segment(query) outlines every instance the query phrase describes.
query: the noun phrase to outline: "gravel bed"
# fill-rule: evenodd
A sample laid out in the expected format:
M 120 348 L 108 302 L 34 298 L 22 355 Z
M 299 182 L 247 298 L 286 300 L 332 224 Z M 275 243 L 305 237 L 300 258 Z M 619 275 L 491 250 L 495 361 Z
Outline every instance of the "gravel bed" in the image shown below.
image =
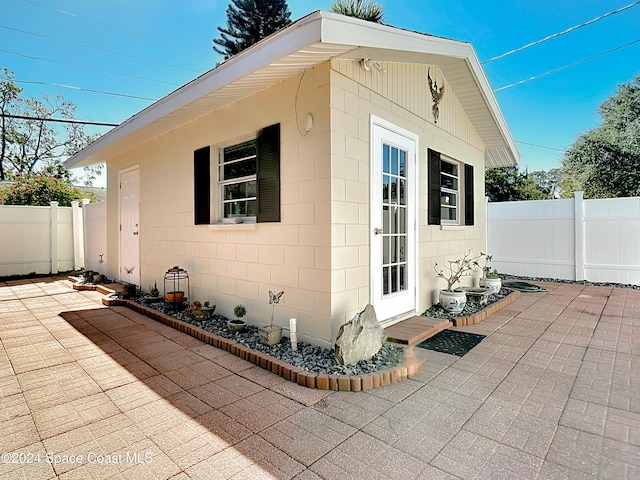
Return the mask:
M 222 337 L 232 339 L 251 348 L 279 359 L 306 371 L 321 374 L 355 375 L 372 373 L 402 364 L 404 357 L 403 348 L 385 343 L 377 354 L 370 361 L 362 361 L 354 365 L 338 365 L 334 358 L 335 351 L 299 341 L 297 352 L 292 351 L 288 337 L 283 334 L 281 343 L 272 347 L 261 344 L 257 327 L 248 324 L 243 332 L 231 332 L 227 327 L 227 317 L 214 314 L 209 320 L 197 320 L 191 313 L 184 311 L 175 312 L 166 308 L 165 302 L 148 302 L 142 297 L 133 300 L 172 316 Z M 437 304 L 426 310 L 423 315 L 436 318 L 452 319 L 458 317 L 471 316 L 510 294 L 511 290 L 503 288 L 500 292 L 489 297 L 486 306 L 473 301 L 468 302 L 461 314 L 453 315 L 445 311 Z M 546 278 L 516 276 L 501 274 L 501 279 L 563 283 L 599 286 L 611 286 L 621 288 L 640 289 L 639 285 L 566 280 Z
M 298 340 L 297 351 L 292 351 L 289 337 L 284 335 L 284 329 L 281 343 L 272 347 L 262 344 L 259 339 L 258 326 L 247 325 L 243 332 L 231 332 L 227 327 L 228 318 L 214 314 L 209 320 L 197 320 L 191 313 L 184 311 L 175 312 L 162 302 L 149 302 L 142 298 L 133 300 L 172 316 L 221 337 L 232 339 L 253 349 L 279 359 L 289 364 L 309 372 L 320 374 L 355 375 L 373 373 L 402 364 L 404 357 L 404 352 L 402 348 L 394 345 L 384 344 L 378 353 L 368 361 L 362 361 L 352 365 L 343 365 L 337 364 L 334 358 L 335 351 L 306 343 Z
M 513 291 L 505 288 L 502 288 L 498 293 L 490 295 L 487 300 L 487 305 L 480 305 L 478 301 L 468 300 L 462 312 L 458 314 L 453 314 L 445 310 L 438 304 L 434 305 L 421 314 L 428 317 L 448 319 L 450 320 L 461 317 L 466 317 L 474 315 L 483 310 L 492 304 L 508 296 Z
M 531 277 L 517 276 L 506 274 L 500 274 L 500 277 L 504 280 L 515 280 L 545 282 L 552 283 L 575 284 L 589 286 L 603 286 L 621 288 L 640 290 L 640 285 L 630 284 L 625 284 L 610 282 L 593 282 L 584 280 L 580 281 L 537 277 Z

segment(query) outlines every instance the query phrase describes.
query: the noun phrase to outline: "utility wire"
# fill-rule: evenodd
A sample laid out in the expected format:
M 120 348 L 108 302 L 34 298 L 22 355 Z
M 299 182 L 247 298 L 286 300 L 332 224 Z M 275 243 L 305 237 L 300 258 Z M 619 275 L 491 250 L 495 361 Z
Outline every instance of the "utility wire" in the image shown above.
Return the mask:
M 69 85 L 54 83 L 43 82 L 35 81 L 19 80 L 15 79 L 14 83 L 20 83 L 42 85 L 69 89 L 86 92 L 113 96 L 134 99 L 155 102 L 157 99 L 146 97 L 137 96 L 118 93 L 102 91 L 90 89 Z
M 497 92 L 520 85 L 537 79 L 560 71 L 586 62 L 608 54 L 613 52 L 640 42 L 640 39 L 633 41 L 628 43 L 614 48 L 583 59 L 563 66 L 528 78 L 502 87 L 493 90 Z
M 0 52 L 18 56 L 32 60 L 48 62 L 76 68 L 84 69 L 110 75 L 118 76 L 140 80 L 147 82 L 153 82 L 178 87 L 181 85 L 156 79 L 142 77 L 126 74 L 97 69 L 81 65 L 67 63 L 49 59 L 27 55 L 3 49 L 0 49 Z
M 0 117 L 27 120 L 43 121 L 52 122 L 74 124 L 88 125 L 97 126 L 106 126 L 115 127 L 119 125 L 119 124 L 100 122 L 84 121 L 80 120 L 68 119 L 60 119 L 52 118 L 36 117 L 17 115 L 8 114 L 0 113 Z
M 22 0 L 25 2 L 44 8 L 52 10 L 58 13 L 89 22 L 117 31 L 130 35 L 145 42 L 159 45 L 177 49 L 204 57 L 212 60 L 212 57 L 204 54 L 200 52 L 173 44 L 156 41 L 145 38 L 135 32 L 130 31 L 86 17 L 84 17 L 74 13 L 58 9 L 52 7 L 32 0 Z
M 23 30 L 2 25 L 0 25 L 0 28 L 17 32 L 58 42 L 72 45 L 101 52 L 119 56 L 153 64 L 201 74 L 201 71 L 178 66 L 134 56 L 114 51 L 91 46 L 59 39 L 52 37 Z
M 554 147 L 545 146 L 543 145 L 525 142 L 517 140 L 513 140 L 517 143 L 524 145 L 551 150 L 562 152 L 566 152 L 566 149 L 562 149 Z
M 640 0 L 626 6 L 614 11 L 609 12 L 586 22 L 572 27 L 568 29 L 558 33 L 550 35 L 540 40 L 536 41 L 515 49 L 482 62 L 483 65 L 519 52 L 557 37 L 564 35 L 580 28 L 594 23 L 612 15 L 616 14 L 640 4 Z
M 121 124 L 87 121 L 68 119 L 61 119 L 38 117 L 24 116 L 20 115 L 4 114 L 0 113 L 0 117 L 19 119 L 28 120 L 45 121 L 62 123 L 79 124 L 83 125 L 116 127 Z M 557 151 L 564 152 L 567 150 L 542 145 L 515 140 L 516 143 Z

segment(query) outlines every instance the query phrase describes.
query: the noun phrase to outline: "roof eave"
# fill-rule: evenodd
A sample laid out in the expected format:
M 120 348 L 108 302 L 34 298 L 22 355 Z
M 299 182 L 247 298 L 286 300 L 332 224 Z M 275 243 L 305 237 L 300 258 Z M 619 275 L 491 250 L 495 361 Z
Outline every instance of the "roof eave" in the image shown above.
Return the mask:
M 519 155 L 489 83 L 471 45 L 463 42 L 413 32 L 327 12 L 314 12 L 247 49 L 240 54 L 209 71 L 149 106 L 127 120 L 66 161 L 67 169 L 106 161 L 138 144 L 163 134 L 213 111 L 214 104 L 221 106 L 261 90 L 274 83 L 332 58 L 361 58 L 364 52 L 369 51 L 388 56 L 387 61 L 411 61 L 428 63 L 436 59 L 453 58 L 459 67 L 462 61 L 467 66 L 466 81 L 471 76 L 477 88 L 469 95 L 476 100 L 479 91 L 487 111 L 481 115 L 490 115 L 493 122 L 493 137 L 500 137 L 496 145 L 486 142 L 485 166 L 489 167 L 517 165 Z M 223 100 L 217 98 L 228 90 L 231 95 Z

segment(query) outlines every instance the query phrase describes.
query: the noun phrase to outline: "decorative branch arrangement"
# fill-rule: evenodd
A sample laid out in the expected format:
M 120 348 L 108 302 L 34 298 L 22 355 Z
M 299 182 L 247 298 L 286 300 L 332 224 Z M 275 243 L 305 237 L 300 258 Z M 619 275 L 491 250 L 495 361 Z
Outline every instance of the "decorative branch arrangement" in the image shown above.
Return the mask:
M 439 268 L 437 261 L 434 265 L 434 269 L 438 277 L 447 281 L 447 291 L 454 291 L 454 286 L 459 282 L 462 277 L 471 275 L 477 268 L 480 268 L 479 260 L 486 255 L 482 251 L 479 255 L 473 256 L 471 254 L 471 249 L 467 250 L 462 259 L 452 260 L 448 260 L 446 266 Z

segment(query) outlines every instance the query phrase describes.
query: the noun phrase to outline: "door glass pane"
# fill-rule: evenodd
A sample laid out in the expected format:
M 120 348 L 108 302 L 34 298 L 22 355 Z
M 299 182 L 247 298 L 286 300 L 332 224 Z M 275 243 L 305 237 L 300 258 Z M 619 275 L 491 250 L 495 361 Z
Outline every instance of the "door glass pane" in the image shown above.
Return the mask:
M 389 173 L 390 171 L 390 148 L 388 145 L 384 145 L 383 148 L 383 173 Z
M 398 265 L 394 265 L 390 267 L 391 287 L 390 285 L 391 291 L 392 292 L 397 292 L 398 290 Z
M 390 180 L 388 176 L 387 175 L 383 175 L 383 194 L 382 199 L 383 197 L 383 203 L 390 203 L 390 185 L 389 187 Z
M 395 264 L 398 260 L 398 237 L 392 236 L 394 237 L 390 237 L 391 243 L 390 241 L 391 255 L 391 262 Z
M 399 160 L 398 149 L 396 148 L 392 148 L 391 153 L 391 173 L 394 175 L 398 175 L 398 166 Z
M 390 295 L 407 289 L 408 282 L 406 277 L 408 269 L 406 265 L 407 259 L 406 254 L 408 229 L 407 208 L 408 197 L 407 162 L 407 152 L 398 148 L 383 144 L 382 201 L 382 222 L 383 228 L 382 237 L 382 271 L 383 295 Z
M 389 273 L 390 268 L 385 266 L 384 268 L 383 266 L 383 294 L 386 295 L 390 293 L 389 288 L 389 277 L 390 271 Z

